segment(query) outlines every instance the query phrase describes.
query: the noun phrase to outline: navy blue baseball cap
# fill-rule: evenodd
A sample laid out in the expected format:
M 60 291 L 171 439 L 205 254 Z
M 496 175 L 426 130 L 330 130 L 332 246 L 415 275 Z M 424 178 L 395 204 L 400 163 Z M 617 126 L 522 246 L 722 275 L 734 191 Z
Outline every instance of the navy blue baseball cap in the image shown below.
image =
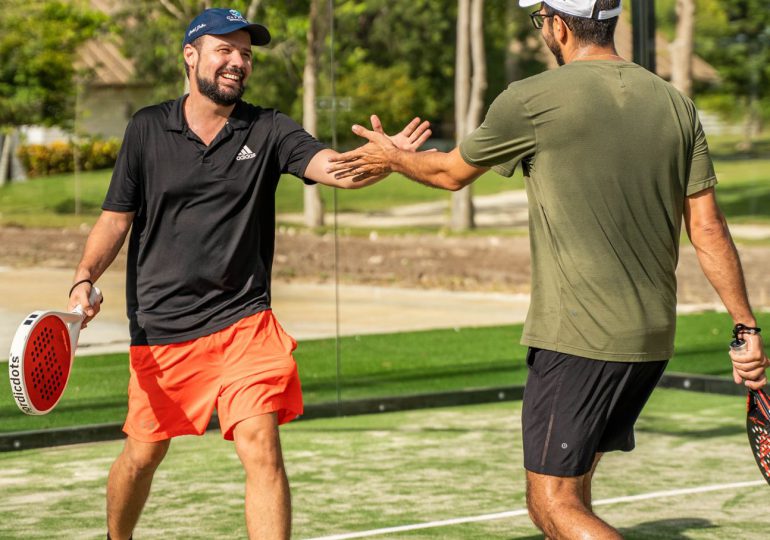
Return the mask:
M 205 10 L 192 21 L 188 27 L 183 42 L 183 46 L 193 42 L 197 38 L 204 35 L 224 35 L 242 29 L 247 31 L 251 37 L 251 44 L 256 46 L 269 44 L 271 37 L 268 29 L 262 25 L 248 22 L 239 11 L 233 9 L 213 8 Z

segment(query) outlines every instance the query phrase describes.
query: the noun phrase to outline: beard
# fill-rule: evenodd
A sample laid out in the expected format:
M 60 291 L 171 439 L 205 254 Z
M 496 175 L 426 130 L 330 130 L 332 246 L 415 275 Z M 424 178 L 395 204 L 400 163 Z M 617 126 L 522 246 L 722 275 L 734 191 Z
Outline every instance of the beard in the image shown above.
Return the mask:
M 215 103 L 222 106 L 229 106 L 235 104 L 242 96 L 245 90 L 245 84 L 241 82 L 239 88 L 220 88 L 215 79 L 222 74 L 229 73 L 243 77 L 243 71 L 236 68 L 217 72 L 214 79 L 205 79 L 196 73 L 196 80 L 199 91 Z
M 547 31 L 543 34 L 545 43 L 551 52 L 554 56 L 559 66 L 563 66 L 565 62 L 561 49 L 554 36 L 552 26 L 549 26 Z

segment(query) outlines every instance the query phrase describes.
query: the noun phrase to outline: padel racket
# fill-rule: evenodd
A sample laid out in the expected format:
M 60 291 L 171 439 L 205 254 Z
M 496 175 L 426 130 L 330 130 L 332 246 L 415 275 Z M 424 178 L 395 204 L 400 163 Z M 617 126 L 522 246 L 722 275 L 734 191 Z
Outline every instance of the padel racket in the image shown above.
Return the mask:
M 770 398 L 763 389 L 755 390 L 749 389 L 747 400 L 747 413 L 746 428 L 751 449 L 761 473 L 770 485 Z M 747 346 L 745 341 L 737 337 L 738 332 L 734 330 L 734 339 L 729 346 L 735 351 L 745 350 Z
M 52 311 L 36 311 L 29 314 L 17 329 L 11 347 L 9 358 L 9 376 L 13 398 L 20 410 L 29 415 L 40 415 L 49 413 L 60 399 L 67 385 L 82 323 L 85 318 L 82 308 L 79 304 L 71 313 Z M 92 306 L 102 302 L 102 295 L 98 288 L 93 286 L 89 299 Z
M 770 399 L 765 391 L 761 389 L 759 390 L 750 390 L 748 395 L 747 404 L 747 431 L 750 445 L 756 461 L 762 474 L 766 481 L 770 484 Z

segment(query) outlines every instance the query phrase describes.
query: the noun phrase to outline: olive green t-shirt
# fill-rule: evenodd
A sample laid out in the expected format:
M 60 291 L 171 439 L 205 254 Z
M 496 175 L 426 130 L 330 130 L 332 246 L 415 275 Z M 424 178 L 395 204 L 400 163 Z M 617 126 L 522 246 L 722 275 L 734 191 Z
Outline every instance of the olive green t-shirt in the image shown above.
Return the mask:
M 675 331 L 677 262 L 684 198 L 717 183 L 703 131 L 694 104 L 661 78 L 630 62 L 578 61 L 510 85 L 492 104 L 482 125 L 460 144 L 461 156 L 471 165 L 489 167 L 506 176 L 512 175 L 517 163 L 522 162 L 528 199 L 532 263 L 531 303 L 521 342 L 526 345 L 606 361 L 653 361 L 671 358 Z

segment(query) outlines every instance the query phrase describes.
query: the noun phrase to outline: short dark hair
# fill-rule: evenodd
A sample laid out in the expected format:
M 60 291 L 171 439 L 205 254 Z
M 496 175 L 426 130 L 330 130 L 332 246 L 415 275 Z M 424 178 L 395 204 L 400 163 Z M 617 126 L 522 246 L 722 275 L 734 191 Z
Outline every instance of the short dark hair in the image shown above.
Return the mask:
M 200 36 L 190 43 L 200 54 L 202 44 L 201 40 L 203 36 Z M 190 69 L 188 65 L 184 60 L 183 58 L 185 72 L 187 77 L 188 79 L 189 77 L 189 73 Z
M 546 15 L 557 15 L 564 20 L 567 25 L 574 35 L 577 41 L 582 44 L 593 44 L 603 46 L 611 45 L 614 40 L 614 33 L 618 21 L 618 17 L 603 20 L 591 19 L 583 17 L 578 17 L 567 14 L 553 8 L 544 1 L 543 5 Z M 597 0 L 595 7 L 595 13 L 599 11 L 612 9 L 618 7 L 620 0 Z

